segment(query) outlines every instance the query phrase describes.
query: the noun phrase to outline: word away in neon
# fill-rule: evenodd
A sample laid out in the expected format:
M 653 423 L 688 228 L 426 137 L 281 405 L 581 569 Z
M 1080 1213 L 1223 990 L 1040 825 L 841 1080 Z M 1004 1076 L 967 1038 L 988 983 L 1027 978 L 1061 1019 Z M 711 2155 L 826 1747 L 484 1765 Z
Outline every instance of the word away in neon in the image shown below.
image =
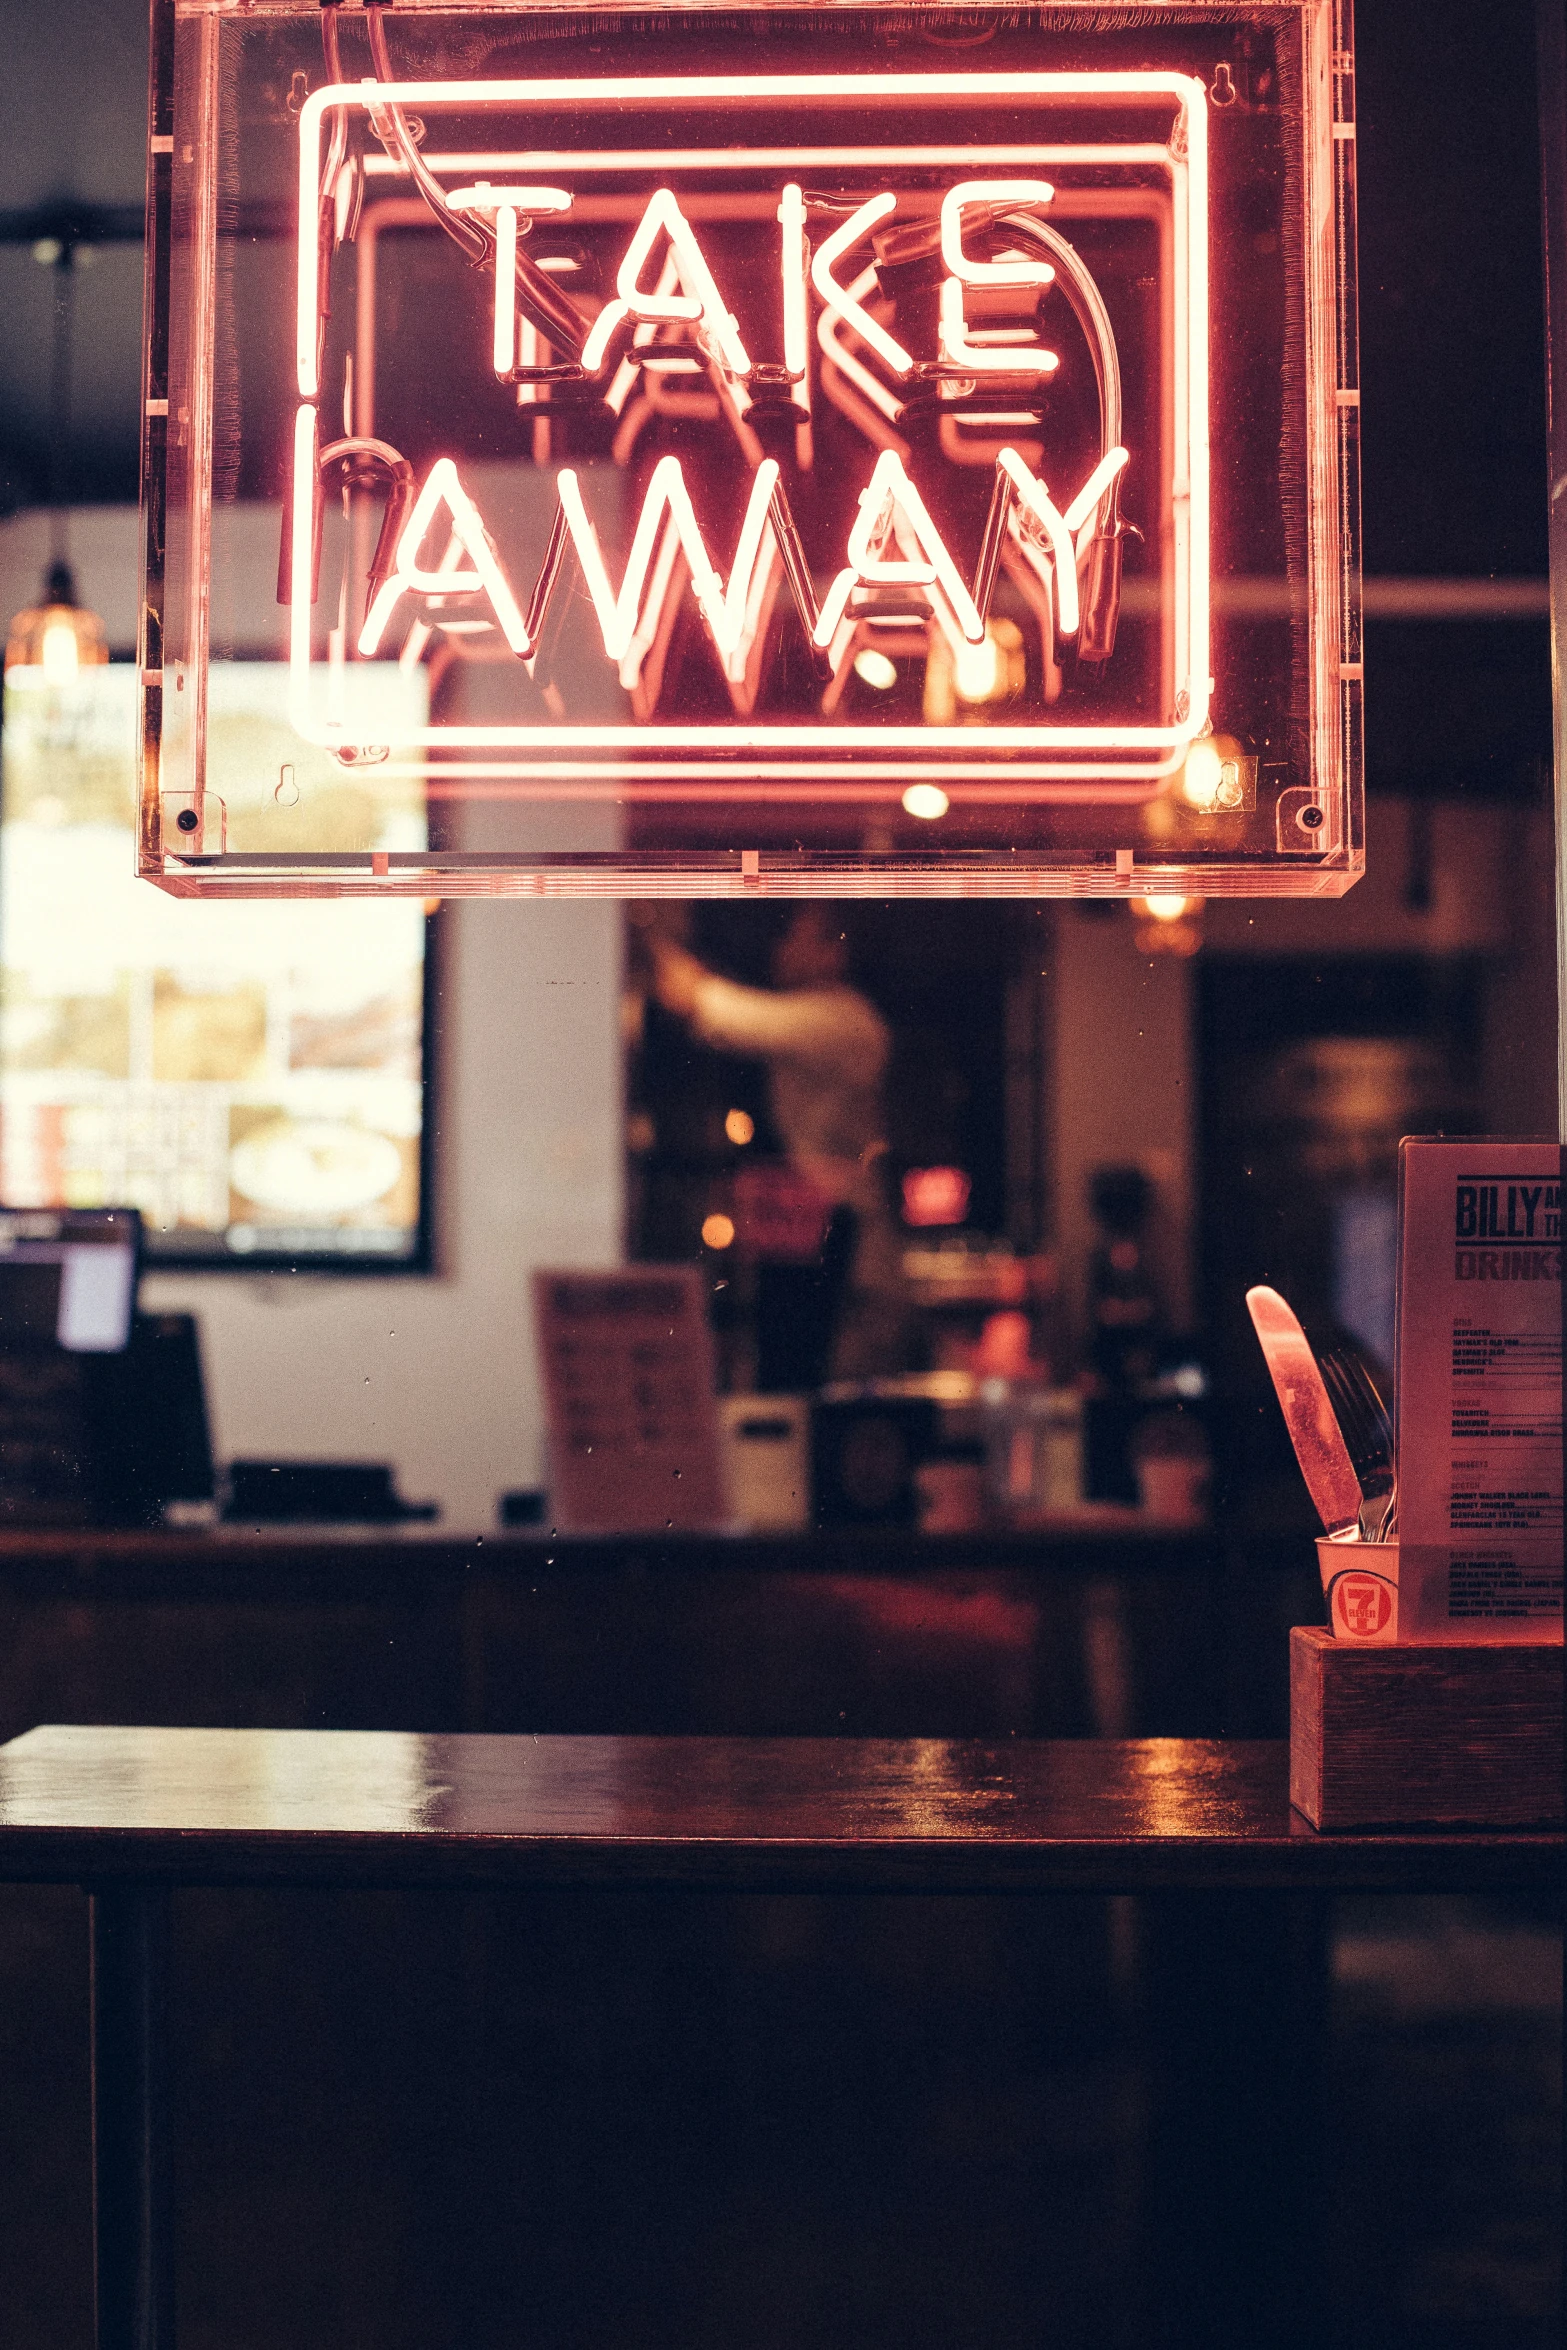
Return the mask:
M 759 644 L 785 578 L 810 640 L 837 675 L 853 652 L 861 628 L 894 603 L 906 624 L 911 605 L 956 648 L 982 642 L 998 569 L 1005 555 L 1026 568 L 1048 605 L 1056 632 L 1070 638 L 1080 627 L 1079 570 L 1087 561 L 1105 500 L 1128 461 L 1124 447 L 1110 450 L 1064 507 L 1010 447 L 1000 452 L 985 530 L 972 581 L 965 580 L 898 454 L 883 450 L 860 497 L 841 564 L 819 605 L 775 460 L 756 467 L 726 582 L 702 535 L 678 459 L 666 454 L 653 470 L 617 589 L 574 471 L 558 472 L 556 521 L 525 613 L 482 516 L 449 457 L 434 463 L 410 510 L 384 577 L 373 582 L 357 644 L 360 657 L 375 658 L 404 599 L 438 616 L 452 597 L 480 599 L 509 648 L 531 667 L 568 546 L 575 553 L 608 655 L 628 692 L 645 690 L 644 667 L 655 645 L 667 640 L 677 599 L 688 581 L 737 708 L 751 708 Z M 295 629 L 308 628 L 314 537 L 311 479 L 316 467 L 316 411 L 299 411 L 293 560 Z M 421 615 L 409 632 L 402 659 L 418 659 L 430 634 Z M 444 524 L 447 543 L 433 564 L 424 551 Z

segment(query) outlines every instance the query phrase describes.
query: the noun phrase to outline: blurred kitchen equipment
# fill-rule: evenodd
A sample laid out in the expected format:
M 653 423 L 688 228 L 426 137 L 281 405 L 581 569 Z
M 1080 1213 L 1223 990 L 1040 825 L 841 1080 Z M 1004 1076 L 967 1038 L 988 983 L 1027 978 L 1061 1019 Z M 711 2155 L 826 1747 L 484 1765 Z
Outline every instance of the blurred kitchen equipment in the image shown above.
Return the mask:
M 932 1396 L 906 1391 L 917 1383 L 888 1381 L 835 1386 L 818 1398 L 812 1416 L 812 1479 L 817 1523 L 826 1526 L 914 1527 L 920 1516 L 916 1469 L 935 1454 L 941 1437 L 941 1407 Z
M 986 1521 L 986 1447 L 977 1438 L 942 1439 L 932 1457 L 915 1468 L 919 1531 L 927 1535 L 976 1532 Z
M 998 1246 L 967 1240 L 907 1247 L 902 1257 L 907 1298 L 924 1326 L 926 1354 L 934 1369 L 969 1369 L 980 1375 L 1014 1376 L 1008 1362 L 986 1359 L 999 1345 L 998 1321 L 1015 1330 L 1025 1317 L 1022 1353 L 1046 1371 L 1059 1365 L 1065 1352 L 1060 1329 L 1060 1266 L 1055 1255 L 1017 1255 Z
M 1074 1390 L 986 1380 L 980 1392 L 985 1408 L 990 1487 L 993 1502 L 1002 1516 L 1022 1522 L 1079 1508 L 1084 1498 L 1084 1428 L 1082 1399 Z
M 229 1464 L 225 1521 L 249 1525 L 300 1523 L 375 1525 L 435 1519 L 440 1512 L 434 1502 L 409 1503 L 397 1495 L 392 1466 L 377 1463 L 241 1460 Z
M 732 1514 L 738 1530 L 748 1533 L 800 1533 L 811 1524 L 811 1404 L 806 1395 L 765 1394 L 734 1394 L 718 1398 Z
M 502 1527 L 511 1530 L 539 1527 L 546 1522 L 547 1494 L 543 1488 L 518 1488 L 503 1492 L 498 1498 L 498 1518 Z
M 97 1357 L 90 1375 L 98 1392 L 98 1418 L 105 1483 L 105 1514 L 118 1524 L 153 1526 L 184 1510 L 196 1522 L 215 1514 L 217 1487 L 196 1319 L 188 1314 L 137 1314 L 133 1317 L 129 1343 L 123 1354 Z
M 1197 1525 L 1205 1519 L 1211 1466 L 1204 1430 L 1194 1415 L 1178 1409 L 1152 1411 L 1138 1426 L 1130 1443 L 1140 1508 L 1146 1514 L 1169 1523 Z

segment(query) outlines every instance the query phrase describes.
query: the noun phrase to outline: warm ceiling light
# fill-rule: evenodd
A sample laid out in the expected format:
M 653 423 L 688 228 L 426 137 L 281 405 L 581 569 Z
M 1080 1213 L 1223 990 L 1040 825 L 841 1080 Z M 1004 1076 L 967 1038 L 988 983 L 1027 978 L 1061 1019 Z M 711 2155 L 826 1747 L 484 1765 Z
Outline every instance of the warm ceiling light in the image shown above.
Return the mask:
M 725 1115 L 724 1128 L 727 1139 L 736 1146 L 748 1145 L 754 1137 L 755 1127 L 753 1118 L 741 1108 L 731 1108 Z
M 701 1236 L 705 1247 L 716 1250 L 726 1249 L 733 1243 L 735 1236 L 735 1226 L 731 1218 L 721 1213 L 714 1213 L 706 1217 L 701 1228 Z
M 58 684 L 74 677 L 81 665 L 79 656 L 77 627 L 73 620 L 58 618 L 49 619 L 43 630 L 40 649 L 40 663 L 47 678 Z
M 54 270 L 50 469 L 51 555 L 41 604 L 18 613 L 10 626 L 3 670 L 37 670 L 48 687 L 70 686 L 82 668 L 106 664 L 109 656 L 102 620 L 80 604 L 69 558 L 69 499 L 72 428 L 72 377 L 77 249 L 74 236 L 47 236 L 34 243 L 34 259 Z
M 897 670 L 892 661 L 883 653 L 873 648 L 866 648 L 858 653 L 853 663 L 854 673 L 866 684 L 877 690 L 888 690 L 897 683 Z
M 18 613 L 10 626 L 3 665 L 7 674 L 17 669 L 39 669 L 48 685 L 70 684 L 81 668 L 105 664 L 109 657 L 104 626 L 97 616 L 76 603 L 69 573 L 57 566 L 51 573 L 46 589 L 47 602 Z
M 902 807 L 906 813 L 920 819 L 930 821 L 938 820 L 946 814 L 950 805 L 948 795 L 937 785 L 918 783 L 908 787 L 902 796 Z
M 1140 952 L 1156 955 L 1191 956 L 1201 947 L 1204 904 L 1202 897 L 1165 892 L 1132 898 L 1129 902 L 1133 918 L 1135 944 Z

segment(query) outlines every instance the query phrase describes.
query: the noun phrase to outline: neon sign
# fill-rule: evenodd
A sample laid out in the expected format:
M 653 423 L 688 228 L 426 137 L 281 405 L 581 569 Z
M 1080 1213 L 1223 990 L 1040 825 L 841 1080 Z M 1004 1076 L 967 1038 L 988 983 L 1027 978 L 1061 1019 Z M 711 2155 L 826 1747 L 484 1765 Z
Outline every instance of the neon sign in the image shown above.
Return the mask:
M 1218 302 L 1240 219 L 1265 216 L 1244 170 L 1274 158 L 1274 211 L 1299 247 L 1339 200 L 1344 162 L 1320 81 L 1309 84 L 1316 159 L 1297 219 L 1264 77 L 1251 75 L 1244 154 L 1229 55 L 1260 12 L 1240 4 L 1140 59 L 1122 34 L 1057 41 L 1063 62 L 951 71 L 929 47 L 878 71 L 746 70 L 767 47 L 671 17 L 665 49 L 725 69 L 528 77 L 449 72 L 460 26 L 507 13 L 506 9 L 327 11 L 325 56 L 293 74 L 294 101 L 264 160 L 274 186 L 286 161 L 293 298 L 287 394 L 274 349 L 251 360 L 282 541 L 271 643 L 288 655 L 292 734 L 372 792 L 376 776 L 419 779 L 430 803 L 520 811 L 484 886 L 941 888 L 943 855 L 964 887 L 1123 888 L 1345 887 L 1358 869 L 1356 578 L 1323 518 L 1351 513 L 1343 354 L 1323 339 L 1319 293 L 1280 276 L 1309 365 L 1259 471 L 1233 360 L 1242 330 Z M 189 147 L 193 197 L 211 191 L 206 275 L 192 267 L 184 357 L 188 457 L 164 450 L 186 565 L 180 658 L 166 644 L 149 738 L 142 869 L 175 889 L 361 886 L 362 850 L 345 839 L 298 859 L 226 848 L 201 732 L 204 667 L 224 657 L 225 517 L 212 463 L 223 339 L 214 158 Z M 427 723 L 395 732 L 381 714 L 388 666 L 428 668 Z M 1334 34 L 1327 6 L 1305 0 L 1273 47 L 1294 69 Z M 457 847 L 368 874 L 399 887 L 464 887 Z M 527 809 L 580 810 L 581 853 L 529 843 Z M 304 10 L 280 4 L 270 87 L 305 38 Z M 265 48 L 252 25 L 240 82 Z M 1286 836 L 1285 805 L 1318 815 Z

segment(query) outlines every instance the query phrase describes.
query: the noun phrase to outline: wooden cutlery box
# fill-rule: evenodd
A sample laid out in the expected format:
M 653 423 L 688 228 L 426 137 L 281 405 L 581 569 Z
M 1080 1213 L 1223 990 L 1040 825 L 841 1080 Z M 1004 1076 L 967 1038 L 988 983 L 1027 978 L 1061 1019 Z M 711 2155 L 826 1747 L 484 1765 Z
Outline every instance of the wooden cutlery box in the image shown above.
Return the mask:
M 1560 1824 L 1563 1818 L 1563 1644 L 1360 1644 L 1340 1642 L 1322 1627 L 1296 1627 L 1290 1634 L 1291 1702 L 1290 1801 L 1319 1830 L 1425 1826 L 1508 1828 Z

